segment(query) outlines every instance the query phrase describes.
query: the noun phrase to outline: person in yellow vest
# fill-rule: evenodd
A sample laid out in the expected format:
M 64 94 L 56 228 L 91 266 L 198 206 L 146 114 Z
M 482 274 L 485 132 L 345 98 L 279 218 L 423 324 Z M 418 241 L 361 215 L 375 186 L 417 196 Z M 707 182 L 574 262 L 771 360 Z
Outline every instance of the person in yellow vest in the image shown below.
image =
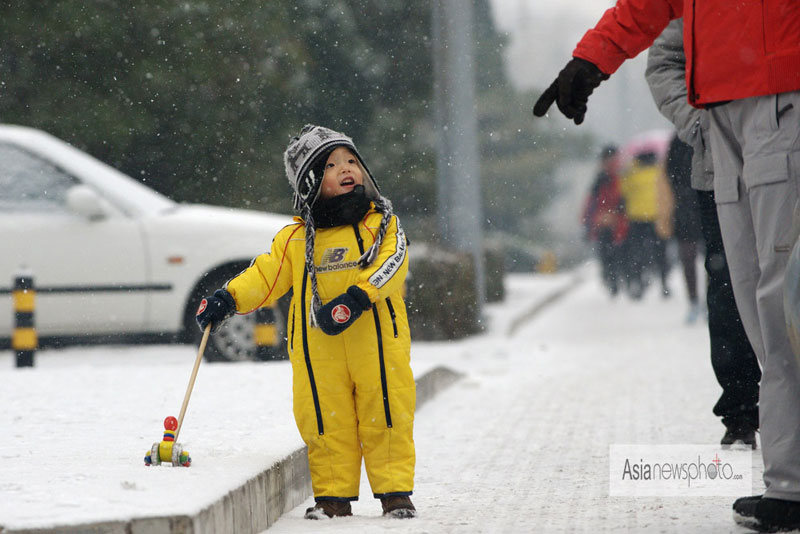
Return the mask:
M 657 155 L 652 152 L 644 152 L 636 155 L 629 167 L 621 176 L 620 187 L 629 224 L 629 231 L 626 246 L 628 250 L 628 287 L 631 297 L 638 300 L 642 297 L 647 285 L 646 271 L 650 268 L 655 268 L 660 276 L 663 297 L 669 296 L 670 292 L 667 282 L 669 267 L 666 251 L 666 240 L 671 237 L 670 210 L 672 203 L 671 191 L 663 174 L 663 169 L 659 166 Z
M 376 182 L 349 136 L 320 126 L 307 125 L 291 141 L 284 155 L 286 173 L 294 192 L 294 207 L 301 215 L 275 235 L 270 251 L 255 258 L 249 267 L 201 302 L 196 319 L 202 330 L 209 324 L 215 329 L 232 314 L 245 314 L 272 304 L 291 289 L 293 293 L 288 319 L 288 350 L 293 372 L 293 400 L 295 421 L 307 446 L 315 505 L 306 511 L 307 520 L 352 515 L 350 502 L 358 499 L 362 457 L 374 497 L 381 500 L 384 515 L 411 519 L 417 513 L 410 499 L 414 483 L 415 459 L 413 428 L 415 405 L 415 384 L 410 364 L 410 334 L 402 291 L 408 268 L 408 241 L 388 199 L 381 195 Z

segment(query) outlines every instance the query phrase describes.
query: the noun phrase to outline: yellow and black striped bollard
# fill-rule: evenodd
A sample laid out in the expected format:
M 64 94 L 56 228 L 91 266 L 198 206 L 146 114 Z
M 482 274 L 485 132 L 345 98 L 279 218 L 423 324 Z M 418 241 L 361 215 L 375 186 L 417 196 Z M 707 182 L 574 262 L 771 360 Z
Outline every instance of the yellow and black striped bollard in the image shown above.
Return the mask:
M 34 355 L 38 345 L 38 339 L 34 324 L 35 298 L 35 293 L 33 277 L 29 275 L 16 275 L 12 294 L 15 317 L 15 325 L 12 335 L 12 348 L 16 355 L 16 367 L 32 367 L 34 363 Z
M 278 344 L 278 333 L 275 316 L 276 317 L 274 309 L 270 307 L 264 307 L 255 311 L 255 322 L 253 334 L 253 340 L 255 344 L 255 355 L 257 360 L 267 361 L 266 360 L 280 359 Z

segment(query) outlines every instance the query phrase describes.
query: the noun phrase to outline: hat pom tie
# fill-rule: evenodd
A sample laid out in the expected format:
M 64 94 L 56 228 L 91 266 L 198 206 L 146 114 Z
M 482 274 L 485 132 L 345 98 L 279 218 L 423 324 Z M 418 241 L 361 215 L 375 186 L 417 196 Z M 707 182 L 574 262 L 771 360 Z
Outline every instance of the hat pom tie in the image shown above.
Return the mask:
M 318 327 L 317 314 L 318 310 L 322 305 L 319 295 L 315 294 L 312 298 L 309 314 L 309 322 L 311 327 L 314 328 Z
M 361 268 L 365 268 L 374 262 L 377 256 L 378 250 L 378 243 L 376 242 L 358 259 L 358 264 Z

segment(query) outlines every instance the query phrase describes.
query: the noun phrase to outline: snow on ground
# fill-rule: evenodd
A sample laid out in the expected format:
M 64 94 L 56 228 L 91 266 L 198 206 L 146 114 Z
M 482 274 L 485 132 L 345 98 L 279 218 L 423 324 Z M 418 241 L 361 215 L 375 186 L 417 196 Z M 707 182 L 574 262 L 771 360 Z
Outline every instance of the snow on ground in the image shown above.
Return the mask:
M 406 532 L 745 532 L 732 523 L 729 497 L 609 498 L 608 452 L 610 444 L 718 443 L 724 429 L 710 411 L 720 392 L 710 366 L 705 324 L 685 325 L 686 300 L 677 269 L 672 274 L 673 297 L 664 300 L 651 289 L 642 302 L 610 298 L 599 285 L 593 266 L 576 274 L 508 276 L 506 301 L 487 306 L 487 333 L 456 342 L 413 343 L 412 364 L 417 375 L 439 364 L 465 373 L 465 378 L 419 410 L 415 430 L 418 460 L 414 500 L 420 516 L 410 522 L 383 518 L 363 476 L 361 500 L 354 504 L 354 516 L 312 525 L 325 532 L 379 531 Z M 14 529 L 196 512 L 302 445 L 292 418 L 289 363 L 202 364 L 179 440 L 192 453 L 192 468 L 142 467 L 143 454 L 161 437 L 163 417 L 178 413 L 197 350 L 186 346 L 80 347 L 38 353 L 34 369 L 15 369 L 11 352 L 0 353 L 0 523 Z M 308 532 L 311 525 L 301 516 L 310 499 L 275 523 L 267 532 Z M 544 297 L 571 286 L 561 299 L 522 322 L 516 319 L 535 310 Z M 754 492 L 761 490 L 760 454 L 754 454 Z

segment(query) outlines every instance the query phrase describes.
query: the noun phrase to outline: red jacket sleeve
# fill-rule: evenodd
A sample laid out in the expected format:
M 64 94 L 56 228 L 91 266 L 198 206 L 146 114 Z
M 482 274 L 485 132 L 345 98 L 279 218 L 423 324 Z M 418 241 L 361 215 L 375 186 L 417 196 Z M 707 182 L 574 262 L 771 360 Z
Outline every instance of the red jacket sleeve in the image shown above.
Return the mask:
M 573 56 L 590 61 L 606 74 L 613 74 L 626 59 L 631 59 L 650 46 L 671 20 L 682 16 L 684 0 L 618 0 L 616 5 L 605 12 L 595 27 L 587 32 L 575 48 Z

